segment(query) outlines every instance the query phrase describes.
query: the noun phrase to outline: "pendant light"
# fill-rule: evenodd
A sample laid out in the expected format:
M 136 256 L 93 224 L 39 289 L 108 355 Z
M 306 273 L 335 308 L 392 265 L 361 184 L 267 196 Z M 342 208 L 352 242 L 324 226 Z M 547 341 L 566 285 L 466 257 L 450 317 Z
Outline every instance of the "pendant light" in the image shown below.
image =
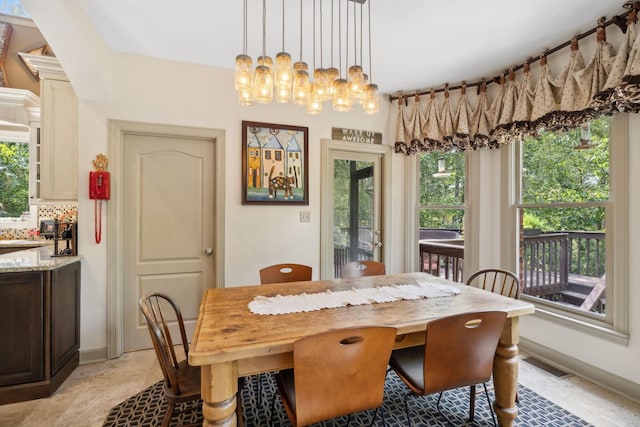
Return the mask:
M 271 73 L 271 69 L 273 62 L 271 58 L 266 55 L 266 0 L 263 0 L 263 55 L 257 59 L 258 65 L 255 71 L 254 85 L 255 101 L 259 103 L 270 103 L 273 99 L 273 78 Z
M 345 78 L 340 77 L 334 81 L 334 85 L 333 106 L 334 110 L 341 112 L 349 112 L 352 108 L 352 103 L 353 99 L 351 95 L 351 89 L 349 83 Z M 341 8 L 339 8 L 338 15 L 339 57 L 339 69 L 342 70 L 342 45 L 341 28 L 342 30 Z M 348 1 L 347 3 L 346 30 L 346 50 L 345 59 L 348 59 L 348 54 L 349 14 Z M 349 61 L 345 60 L 345 68 L 348 62 Z
M 314 0 L 313 5 L 314 9 L 312 14 L 313 18 L 313 55 L 314 75 L 314 79 L 312 83 L 310 83 L 309 98 L 307 105 L 307 111 L 309 114 L 316 115 L 322 112 L 322 104 L 323 100 L 321 95 L 322 93 L 323 87 L 319 87 L 319 78 L 323 78 L 323 73 L 318 70 L 315 66 L 316 54 L 315 43 L 315 19 L 316 21 L 315 12 L 316 1 Z
M 357 36 L 356 13 L 356 7 L 354 2 L 353 20 L 354 26 L 353 35 L 354 33 L 354 65 L 350 66 L 348 72 L 348 80 L 351 86 L 351 91 L 354 101 L 361 103 L 363 96 L 363 85 L 364 79 L 362 66 L 357 64 Z M 362 9 L 361 11 L 361 17 L 362 15 Z
M 333 99 L 335 91 L 335 81 L 340 78 L 340 73 L 339 69 L 333 66 L 334 54 L 333 47 L 334 49 L 334 38 L 333 40 L 334 32 L 334 0 L 331 0 L 331 21 L 330 52 L 331 66 L 327 69 L 328 87 L 328 94 L 327 99 Z
M 238 100 L 241 105 L 249 106 L 254 104 L 253 82 L 254 78 L 252 70 L 252 59 L 247 54 L 247 0 L 244 0 L 243 13 L 243 53 L 236 56 L 234 82 L 234 86 L 238 94 Z
M 293 73 L 291 57 L 289 53 L 285 52 L 284 44 L 285 36 L 285 5 L 283 0 L 282 3 L 282 51 L 276 55 L 276 60 L 274 76 L 274 83 L 276 87 L 276 101 L 282 103 L 288 103 L 291 96 Z
M 369 82 L 367 77 L 365 85 L 363 97 L 363 108 L 366 114 L 375 114 L 379 112 L 379 96 L 378 85 Z M 371 0 L 369 0 L 368 7 L 368 32 L 369 54 L 369 73 L 372 80 L 372 62 L 371 39 L 371 12 L 370 8 L 371 4 Z
M 303 42 L 302 38 L 303 30 L 303 15 L 302 11 L 303 5 L 303 0 L 300 0 L 300 17 L 299 21 L 300 25 L 300 60 L 293 65 L 294 71 L 293 77 L 292 94 L 293 102 L 296 104 L 306 106 L 309 100 L 310 85 L 309 80 L 308 67 L 307 63 L 302 61 L 303 55 Z

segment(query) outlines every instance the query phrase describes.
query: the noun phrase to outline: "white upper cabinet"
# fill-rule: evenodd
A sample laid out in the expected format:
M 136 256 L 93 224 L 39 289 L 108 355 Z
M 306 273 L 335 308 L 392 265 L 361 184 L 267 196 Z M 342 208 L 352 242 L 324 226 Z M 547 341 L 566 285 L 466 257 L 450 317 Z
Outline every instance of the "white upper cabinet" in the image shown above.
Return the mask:
M 41 82 L 41 124 L 40 147 L 41 152 L 40 179 L 40 197 L 45 200 L 77 200 L 78 190 L 78 171 L 77 150 L 78 146 L 77 127 L 77 101 L 75 93 L 70 83 L 66 81 L 44 78 Z

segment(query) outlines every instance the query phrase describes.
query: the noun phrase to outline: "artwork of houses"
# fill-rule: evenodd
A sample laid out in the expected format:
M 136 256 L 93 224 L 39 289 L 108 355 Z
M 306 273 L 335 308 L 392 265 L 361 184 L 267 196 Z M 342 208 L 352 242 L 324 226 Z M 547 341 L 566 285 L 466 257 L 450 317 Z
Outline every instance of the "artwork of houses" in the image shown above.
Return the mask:
M 246 147 L 247 153 L 247 187 L 260 188 L 269 188 L 269 180 L 274 177 L 293 177 L 294 188 L 303 188 L 303 161 L 304 151 L 299 141 L 304 137 L 300 131 L 250 127 L 247 136 L 247 143 Z

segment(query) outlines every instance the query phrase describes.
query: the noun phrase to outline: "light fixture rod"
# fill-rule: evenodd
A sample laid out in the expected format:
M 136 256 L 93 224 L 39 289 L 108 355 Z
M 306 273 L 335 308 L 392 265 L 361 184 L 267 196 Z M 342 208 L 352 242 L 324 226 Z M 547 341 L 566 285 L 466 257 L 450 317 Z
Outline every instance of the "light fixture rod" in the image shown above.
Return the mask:
M 266 57 L 266 0 L 263 0 L 263 35 L 262 33 L 263 39 L 263 57 L 267 58 Z
M 372 56 L 371 51 L 372 53 L 371 46 L 372 43 L 371 38 L 371 11 L 370 7 L 371 3 L 369 0 L 368 7 L 368 32 L 369 54 L 369 80 L 372 84 L 374 82 L 372 72 Z
M 282 52 L 286 51 L 285 50 L 285 0 L 282 0 L 282 46 Z

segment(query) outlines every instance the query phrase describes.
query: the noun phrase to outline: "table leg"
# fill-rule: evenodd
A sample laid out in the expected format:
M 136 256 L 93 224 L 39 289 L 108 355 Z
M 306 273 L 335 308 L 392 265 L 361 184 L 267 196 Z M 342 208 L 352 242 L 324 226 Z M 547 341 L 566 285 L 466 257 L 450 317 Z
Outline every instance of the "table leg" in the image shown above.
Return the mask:
M 203 426 L 215 427 L 234 427 L 238 426 L 236 413 L 237 401 L 236 397 L 238 376 L 237 362 L 225 362 L 211 365 L 206 365 L 201 367 L 201 384 L 203 404 L 203 415 L 204 417 Z
M 511 427 L 518 414 L 518 410 L 515 403 L 518 375 L 518 349 L 517 345 L 519 341 L 519 320 L 516 316 L 515 318 L 508 318 L 495 354 L 493 369 L 493 376 L 495 395 L 495 400 L 493 406 L 500 426 L 506 426 Z

